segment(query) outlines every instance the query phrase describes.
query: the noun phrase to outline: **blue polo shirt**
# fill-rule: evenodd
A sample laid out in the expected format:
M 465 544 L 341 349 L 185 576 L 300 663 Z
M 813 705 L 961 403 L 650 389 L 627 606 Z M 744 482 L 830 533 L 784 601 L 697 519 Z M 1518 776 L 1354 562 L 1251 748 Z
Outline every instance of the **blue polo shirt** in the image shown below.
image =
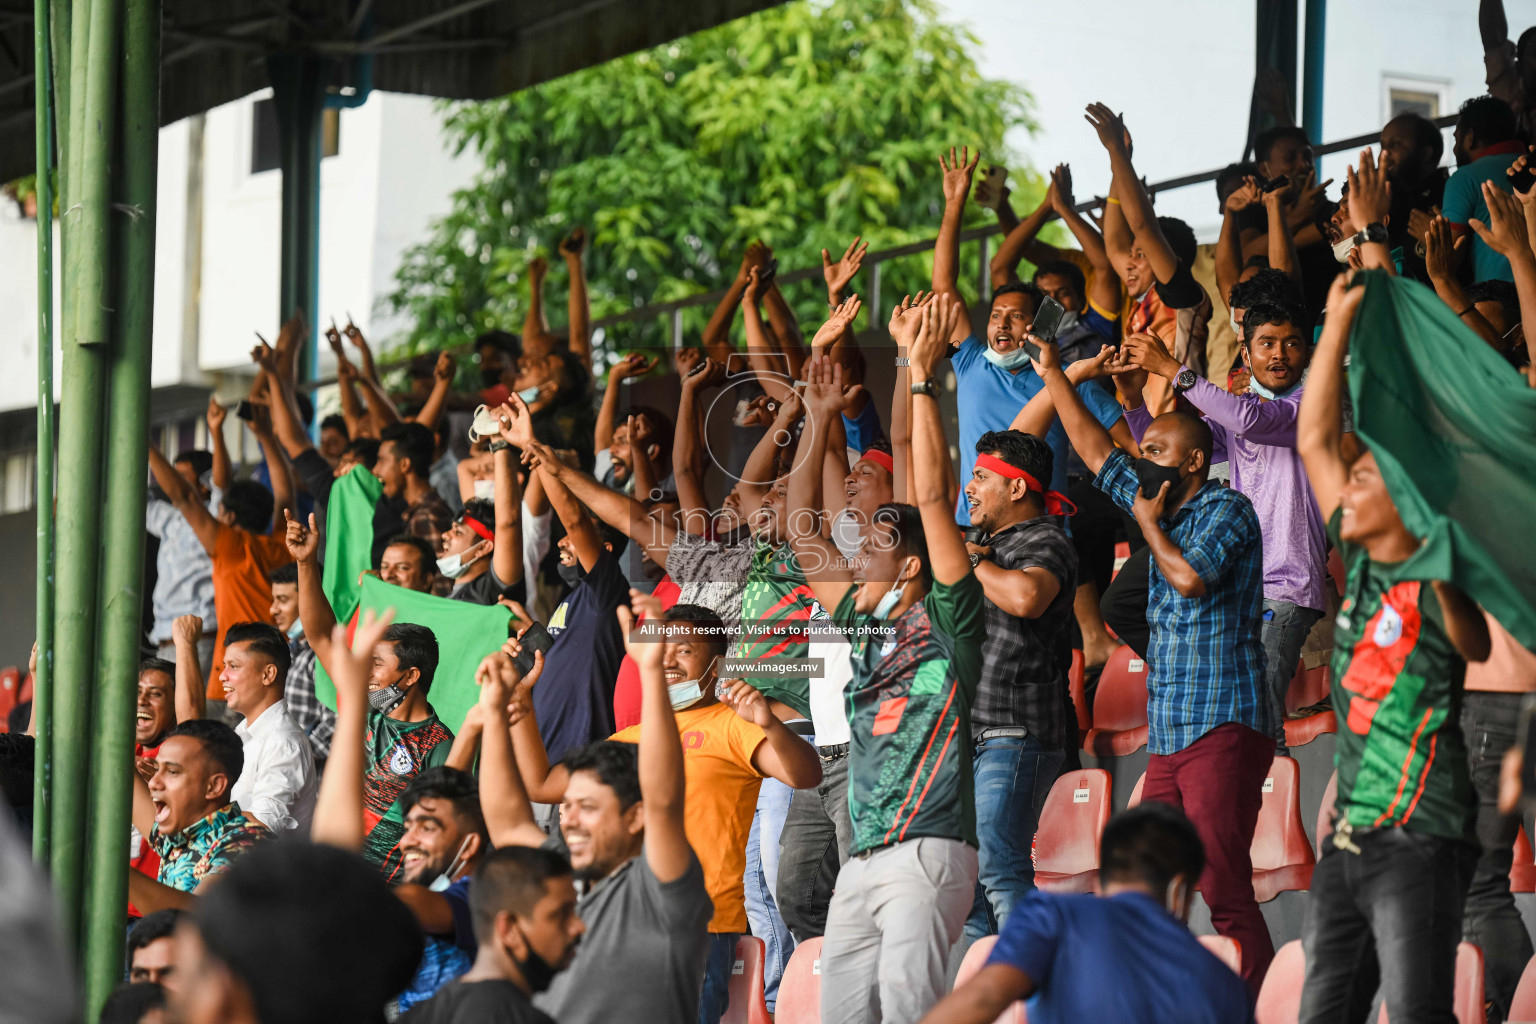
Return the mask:
M 1011 913 L 986 965 L 1002 964 L 1027 974 L 1037 989 L 1026 1005 L 1030 1024 L 1079 1024 L 1086 1021 L 1134 1021 L 1140 1024 L 1250 1024 L 1254 1019 L 1246 988 L 1238 976 L 1199 943 L 1186 927 L 1150 896 L 1132 891 L 1109 897 L 1044 893 L 1035 889 Z
M 1044 382 L 1027 363 L 1016 373 L 995 366 L 985 358 L 986 340 L 973 335 L 964 341 L 952 355 L 951 361 L 957 380 L 961 467 L 960 482 L 961 492 L 957 501 L 956 520 L 962 527 L 971 525 L 963 491 L 974 469 L 976 444 L 987 431 L 1006 430 L 1026 403 L 1044 388 Z M 1087 381 L 1076 389 L 1089 410 L 1107 429 L 1123 417 L 1119 403 L 1101 388 Z M 1050 489 L 1066 493 L 1069 445 L 1065 431 L 1058 418 L 1045 436 L 1054 456 Z
M 1524 150 L 1523 143 L 1513 141 L 1489 147 L 1485 155 L 1456 170 L 1446 182 L 1441 211 L 1447 220 L 1464 228 L 1470 237 L 1474 281 L 1497 280 L 1514 281 L 1508 259 L 1491 248 L 1467 224 L 1473 217 L 1485 224 L 1489 224 L 1489 213 L 1480 188 L 1485 181 L 1491 181 L 1503 191 L 1511 191 L 1506 171 Z

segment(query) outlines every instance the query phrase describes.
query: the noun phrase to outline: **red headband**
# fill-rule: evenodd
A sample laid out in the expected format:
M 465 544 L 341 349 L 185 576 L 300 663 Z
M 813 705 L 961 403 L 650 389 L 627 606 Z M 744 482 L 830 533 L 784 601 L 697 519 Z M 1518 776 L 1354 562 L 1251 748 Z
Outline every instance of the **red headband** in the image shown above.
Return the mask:
M 494 544 L 495 537 L 493 531 L 489 529 L 483 524 L 467 513 L 463 513 L 460 518 L 463 523 L 467 525 L 477 534 L 485 540 L 490 541 Z
M 870 461 L 882 467 L 889 473 L 894 474 L 894 463 L 891 454 L 877 449 L 871 448 L 861 454 L 860 459 Z
M 1028 472 L 1013 466 L 998 458 L 989 454 L 982 453 L 976 456 L 976 466 L 1009 478 L 1023 480 L 1031 492 L 1042 493 L 1046 512 L 1051 515 L 1075 515 L 1077 510 L 1074 504 L 1059 492 L 1045 490 L 1044 486 Z

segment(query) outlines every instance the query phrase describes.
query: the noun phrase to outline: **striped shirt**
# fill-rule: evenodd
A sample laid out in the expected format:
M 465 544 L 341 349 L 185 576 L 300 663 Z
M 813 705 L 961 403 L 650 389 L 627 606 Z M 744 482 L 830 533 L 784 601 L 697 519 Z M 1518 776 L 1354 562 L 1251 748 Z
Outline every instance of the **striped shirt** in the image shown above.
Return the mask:
M 315 691 L 314 682 L 316 662 L 315 654 L 305 638 L 301 636 L 289 641 L 291 662 L 285 685 L 284 699 L 295 722 L 306 735 L 317 762 L 328 758 L 336 721 L 336 713 L 319 701 Z
M 1162 524 L 1169 538 L 1204 583 L 1205 593 L 1198 597 L 1183 597 L 1166 579 L 1153 559 L 1150 570 L 1147 618 L 1151 631 L 1147 660 L 1149 752 L 1162 755 L 1178 753 L 1219 725 L 1233 721 L 1272 737 L 1280 730 L 1264 681 L 1264 652 L 1260 641 L 1263 598 L 1263 559 L 1259 521 L 1249 498 L 1234 490 L 1210 481 Z M 1094 483 L 1125 511 L 1131 512 L 1139 484 L 1130 457 L 1118 449 L 1106 459 Z

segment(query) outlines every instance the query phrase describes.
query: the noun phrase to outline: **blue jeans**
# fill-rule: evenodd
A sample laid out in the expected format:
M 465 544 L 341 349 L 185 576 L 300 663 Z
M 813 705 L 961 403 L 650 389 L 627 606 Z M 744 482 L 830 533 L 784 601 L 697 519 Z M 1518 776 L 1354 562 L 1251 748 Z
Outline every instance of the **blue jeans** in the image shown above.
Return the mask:
M 1032 845 L 1040 813 L 1065 756 L 1063 749 L 1046 749 L 1036 736 L 983 739 L 975 744 L 974 777 L 976 820 L 979 845 L 979 874 L 973 908 L 964 933 L 973 939 L 998 933 L 1015 905 L 1034 887 Z
M 736 944 L 740 936 L 734 933 L 710 933 L 707 957 L 700 1002 L 698 1024 L 718 1024 L 729 1004 L 729 988 Z
M 794 790 L 776 779 L 766 778 L 762 782 L 757 806 L 748 839 L 744 885 L 746 912 L 752 934 L 763 940 L 765 947 L 764 985 L 766 1005 L 771 1013 L 775 1009 L 777 990 L 787 962 L 795 947 L 795 939 L 777 909 L 773 889 L 778 877 L 781 837 Z

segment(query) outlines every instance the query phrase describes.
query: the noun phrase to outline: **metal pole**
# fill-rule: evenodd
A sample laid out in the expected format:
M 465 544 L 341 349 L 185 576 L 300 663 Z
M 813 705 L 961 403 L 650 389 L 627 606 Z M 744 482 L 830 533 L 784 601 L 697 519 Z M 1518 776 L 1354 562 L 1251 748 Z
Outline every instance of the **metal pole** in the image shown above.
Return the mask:
M 1310 140 L 1321 140 L 1323 136 L 1324 63 L 1327 21 L 1327 0 L 1305 0 L 1305 29 L 1303 59 L 1303 126 Z
M 319 242 L 319 199 L 322 125 L 325 96 L 325 69 L 328 63 L 316 57 L 281 54 L 267 58 L 268 74 L 273 86 L 275 108 L 280 132 L 282 184 L 279 321 L 284 321 L 301 309 L 310 327 L 309 378 L 318 376 L 319 333 L 317 329 Z
M 54 764 L 52 867 L 65 934 L 78 939 L 81 919 L 91 698 L 94 683 L 103 436 L 104 376 L 108 355 L 110 236 L 110 188 L 112 145 L 115 132 L 120 0 L 75 0 L 71 71 L 72 101 L 81 116 L 71 116 L 70 172 L 79 175 L 63 189 L 70 204 L 64 219 L 73 221 L 65 251 L 64 299 L 71 313 L 65 332 L 59 451 L 60 464 L 70 468 L 59 479 L 55 635 L 69 638 L 57 651 L 54 699 L 54 749 L 65 753 Z
M 120 213 L 115 220 L 114 326 L 111 352 L 105 506 L 112 510 L 104 525 L 99 613 L 101 625 L 92 747 L 90 865 L 86 881 L 83 972 L 87 1019 L 93 1019 L 122 974 L 124 932 L 120 924 L 127 899 L 127 864 L 121 853 L 129 829 L 134 761 L 134 717 L 140 649 L 145 515 L 145 496 L 153 293 L 159 98 L 161 0 L 125 0 L 121 74 L 121 120 L 117 200 Z
M 38 365 L 36 529 L 37 535 L 36 623 L 37 663 L 33 684 L 33 716 L 36 728 L 32 842 L 34 859 L 43 866 L 49 862 L 52 750 L 52 733 L 54 509 L 53 306 L 53 189 L 51 177 L 53 162 L 53 104 L 51 65 L 50 0 L 34 0 L 34 39 L 37 191 Z

